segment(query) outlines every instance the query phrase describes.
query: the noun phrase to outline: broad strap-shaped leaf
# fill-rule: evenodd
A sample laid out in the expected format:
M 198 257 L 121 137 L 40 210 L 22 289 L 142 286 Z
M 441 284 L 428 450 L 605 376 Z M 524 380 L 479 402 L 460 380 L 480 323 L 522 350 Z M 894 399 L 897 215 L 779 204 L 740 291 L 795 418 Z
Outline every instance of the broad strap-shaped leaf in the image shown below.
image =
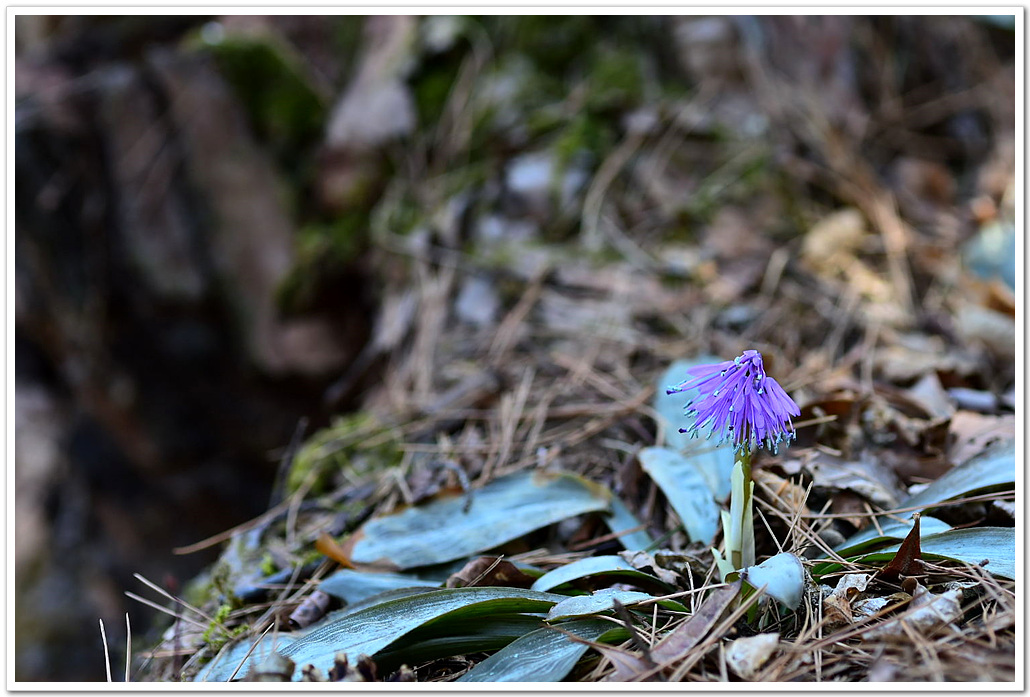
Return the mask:
M 572 596 L 561 601 L 551 608 L 546 616 L 549 621 L 571 617 L 603 613 L 613 609 L 616 601 L 625 606 L 630 606 L 645 600 L 651 600 L 654 596 L 638 591 L 612 589 L 608 588 L 597 591 L 588 595 Z
M 974 565 L 979 565 L 986 560 L 985 569 L 995 575 L 1014 580 L 1016 576 L 1015 557 L 1015 528 L 978 527 L 974 528 L 954 529 L 921 538 L 920 545 L 923 558 L 930 557 L 950 559 Z M 890 560 L 900 548 L 900 543 L 854 560 L 864 562 Z
M 620 556 L 616 555 L 602 555 L 582 559 L 557 568 L 541 576 L 532 586 L 532 590 L 547 591 L 572 581 L 590 576 L 607 575 L 618 576 L 635 585 L 671 589 L 669 585 L 655 577 L 640 571 Z
M 194 676 L 193 682 L 226 682 L 232 677 L 236 680 L 242 680 L 252 665 L 258 665 L 273 651 L 281 652 L 298 638 L 292 634 L 274 634 L 270 632 L 263 637 L 255 648 L 255 639 L 245 639 L 225 645 L 217 655 Z
M 374 659 L 382 675 L 405 664 L 412 666 L 425 662 L 457 655 L 502 649 L 516 639 L 540 628 L 543 620 L 539 615 L 513 614 L 501 614 L 477 618 L 473 621 L 457 619 L 453 621 L 442 620 L 412 631 L 375 654 Z
M 681 520 L 691 540 L 710 544 L 719 529 L 719 508 L 707 484 L 697 468 L 684 455 L 667 448 L 648 447 L 640 451 L 639 458 L 642 467 L 660 488 Z M 731 478 L 727 474 L 727 488 Z
M 906 509 L 931 505 L 966 496 L 981 490 L 1013 483 L 1015 479 L 1015 442 L 1003 442 L 992 447 L 966 463 L 946 473 L 922 491 L 900 502 L 897 508 Z M 858 532 L 835 549 L 841 556 L 849 556 L 879 542 L 880 538 L 889 537 L 904 539 L 912 522 L 902 523 L 881 516 L 879 525 L 885 534 L 880 535 L 875 526 L 871 525 Z M 946 530 L 945 524 L 934 518 L 923 516 L 922 521 L 921 539 Z
M 436 564 L 466 557 L 495 547 L 537 529 L 580 514 L 609 509 L 611 495 L 606 488 L 574 474 L 561 472 L 521 471 L 493 481 L 474 492 L 470 508 L 465 512 L 465 497 L 460 495 L 443 496 L 424 505 L 410 508 L 399 513 L 368 521 L 345 545 L 350 547 L 351 560 L 356 563 L 375 564 L 399 570 Z
M 1015 483 L 1015 441 L 1010 441 L 998 444 L 964 464 L 948 472 L 929 485 L 926 489 L 900 503 L 898 508 L 905 508 L 938 503 L 969 495 L 980 490 L 1003 485 Z
M 627 551 L 640 551 L 650 548 L 654 545 L 654 541 L 636 517 L 619 498 L 613 497 L 611 504 L 611 512 L 603 517 L 611 531 L 618 534 L 618 539 Z
M 360 654 L 372 655 L 413 630 L 444 618 L 451 620 L 465 619 L 470 620 L 485 616 L 503 614 L 545 612 L 564 597 L 525 589 L 491 587 L 442 589 L 389 601 L 360 610 L 314 630 L 284 649 L 281 653 L 294 661 L 297 666 L 296 679 L 305 665 L 312 664 L 327 672 L 337 651 L 344 651 L 354 659 Z
M 868 548 L 887 543 L 893 540 L 902 540 L 907 536 L 913 524 L 911 519 L 903 521 L 885 519 L 881 521 L 879 530 L 874 526 L 870 525 L 836 547 L 835 551 L 842 556 L 847 557 Z M 921 516 L 920 538 L 924 538 L 928 536 L 950 530 L 951 526 L 936 518 L 928 516 Z
M 321 581 L 318 588 L 328 594 L 338 598 L 350 605 L 374 596 L 385 591 L 416 587 L 440 587 L 439 582 L 427 581 L 408 574 L 363 572 L 350 569 L 341 569 Z
M 480 663 L 460 678 L 457 682 L 551 682 L 563 680 L 589 648 L 588 644 L 575 641 L 562 632 L 548 626 L 534 631 L 518 639 Z M 627 634 L 625 629 L 611 622 L 597 619 L 585 619 L 554 625 L 587 641 L 599 641 L 607 637 L 617 639 Z

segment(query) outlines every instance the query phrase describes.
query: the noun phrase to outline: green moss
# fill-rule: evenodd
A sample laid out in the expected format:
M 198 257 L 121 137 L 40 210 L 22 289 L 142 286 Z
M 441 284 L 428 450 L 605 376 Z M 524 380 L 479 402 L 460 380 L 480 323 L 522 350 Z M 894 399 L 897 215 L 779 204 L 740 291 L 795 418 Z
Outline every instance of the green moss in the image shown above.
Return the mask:
M 380 424 L 374 416 L 365 412 L 358 413 L 336 418 L 331 426 L 316 433 L 302 446 L 295 458 L 286 482 L 287 492 L 292 493 L 310 478 L 314 478 L 311 493 L 315 495 L 324 492 L 332 480 L 334 474 L 346 467 L 358 478 L 382 469 L 399 465 L 401 455 L 397 441 L 386 427 Z M 363 442 L 375 439 L 375 444 L 367 448 Z
M 299 59 L 269 37 L 254 37 L 233 35 L 207 47 L 248 115 L 251 126 L 259 139 L 269 144 L 279 160 L 288 169 L 298 174 L 304 155 L 320 140 L 327 114 L 327 106 L 309 82 Z
M 261 566 L 260 565 L 261 573 L 265 576 L 269 576 L 276 572 L 278 568 L 271 555 L 266 553 L 262 559 Z
M 588 78 L 587 108 L 596 111 L 604 111 L 616 108 L 630 108 L 641 102 L 643 98 L 644 78 L 639 50 L 633 50 L 616 47 L 607 48 L 602 46 L 595 51 Z
M 202 640 L 209 645 L 213 645 L 220 640 L 223 645 L 228 638 L 227 633 L 221 629 L 226 621 L 233 608 L 230 604 L 226 603 L 219 606 L 212 618 L 212 621 L 205 630 L 202 635 Z M 216 652 L 220 646 L 214 649 Z
M 574 157 L 583 152 L 588 152 L 594 155 L 595 160 L 600 161 L 614 144 L 615 135 L 609 122 L 592 116 L 586 113 L 580 113 L 569 122 L 560 132 L 554 144 L 553 148 L 559 173 L 563 173 Z

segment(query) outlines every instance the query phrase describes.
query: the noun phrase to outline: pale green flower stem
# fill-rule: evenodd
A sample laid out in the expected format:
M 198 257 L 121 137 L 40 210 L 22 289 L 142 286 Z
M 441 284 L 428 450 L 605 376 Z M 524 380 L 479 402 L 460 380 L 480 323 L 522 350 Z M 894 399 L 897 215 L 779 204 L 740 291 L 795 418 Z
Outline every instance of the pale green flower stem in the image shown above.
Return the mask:
M 742 447 L 736 454 L 736 460 L 732 473 L 732 484 L 730 502 L 730 510 L 721 512 L 725 546 L 725 557 L 716 550 L 712 550 L 723 581 L 741 569 L 755 564 L 754 526 L 753 519 L 753 494 L 754 484 L 751 477 L 751 450 Z

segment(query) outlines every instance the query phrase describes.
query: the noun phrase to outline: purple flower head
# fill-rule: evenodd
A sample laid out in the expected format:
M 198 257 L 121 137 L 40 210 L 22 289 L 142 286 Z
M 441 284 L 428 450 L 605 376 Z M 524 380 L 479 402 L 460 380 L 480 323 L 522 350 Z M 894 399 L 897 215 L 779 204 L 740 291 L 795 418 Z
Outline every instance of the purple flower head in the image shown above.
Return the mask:
M 687 416 L 695 419 L 691 428 L 679 430 L 698 434 L 701 429 L 710 428 L 708 439 L 715 435 L 720 442 L 729 439 L 737 449 L 743 447 L 750 451 L 762 446 L 775 451 L 780 443 L 796 436 L 791 417 L 800 415 L 800 409 L 776 381 L 766 375 L 761 354 L 755 350 L 745 350 L 742 355 L 731 361 L 693 367 L 687 371 L 692 377 L 677 385 L 667 389 L 668 395 L 697 389 L 699 394 L 686 405 Z

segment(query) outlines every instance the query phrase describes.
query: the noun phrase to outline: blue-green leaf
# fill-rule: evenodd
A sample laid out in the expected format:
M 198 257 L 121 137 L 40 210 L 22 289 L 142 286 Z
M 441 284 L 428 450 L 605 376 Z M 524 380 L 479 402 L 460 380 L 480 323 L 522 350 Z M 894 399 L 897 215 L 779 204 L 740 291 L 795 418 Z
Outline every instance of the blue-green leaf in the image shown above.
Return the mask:
M 474 587 L 436 590 L 390 601 L 362 609 L 312 631 L 281 651 L 297 665 L 296 679 L 305 665 L 312 664 L 326 673 L 332 665 L 335 652 L 344 651 L 354 660 L 361 654 L 372 655 L 414 630 L 445 618 L 449 620 L 473 620 L 482 616 L 521 613 L 545 612 L 564 596 L 521 589 L 493 587 Z
M 328 594 L 344 601 L 349 605 L 369 598 L 385 591 L 416 587 L 439 587 L 441 583 L 419 579 L 413 575 L 365 572 L 348 569 L 341 569 L 321 581 L 318 588 Z
M 611 513 L 605 516 L 605 521 L 613 533 L 619 533 L 618 538 L 622 545 L 629 551 L 640 551 L 651 547 L 655 543 L 645 529 L 633 530 L 641 527 L 641 523 L 619 498 L 613 497 L 611 504 Z M 631 533 L 622 531 L 634 530 Z
M 563 680 L 589 648 L 587 644 L 575 641 L 552 627 L 543 627 L 518 639 L 480 663 L 460 678 L 458 682 L 549 682 Z M 556 626 L 588 641 L 595 641 L 622 636 L 626 631 L 617 625 L 603 620 L 589 619 L 563 623 Z
M 621 577 L 631 583 L 666 588 L 671 588 L 659 579 L 638 570 L 620 556 L 614 555 L 603 555 L 583 559 L 557 568 L 541 576 L 532 586 L 532 590 L 545 591 L 555 588 L 571 581 L 591 576 L 604 575 L 613 575 Z
M 642 450 L 639 455 L 641 466 L 660 488 L 679 517 L 692 541 L 710 543 L 719 530 L 719 507 L 715 501 L 712 493 L 698 469 L 683 455 L 667 448 L 648 447 Z M 727 474 L 727 486 L 730 480 Z
M 564 618 L 602 613 L 613 609 L 615 601 L 626 606 L 633 605 L 642 601 L 654 599 L 650 594 L 636 591 L 612 589 L 600 589 L 589 595 L 573 596 L 559 602 L 551 608 L 547 615 L 549 621 Z
M 850 556 L 867 548 L 894 540 L 903 540 L 911 531 L 913 524 L 913 519 L 900 521 L 884 519 L 881 523 L 881 529 L 877 530 L 875 526 L 870 525 L 844 542 L 835 547 L 835 551 L 842 556 Z M 920 539 L 951 529 L 951 526 L 938 519 L 928 516 L 922 516 L 920 520 Z
M 583 513 L 608 510 L 611 496 L 607 489 L 574 474 L 522 471 L 492 481 L 474 493 L 469 511 L 464 510 L 464 496 L 446 496 L 396 514 L 369 521 L 352 537 L 351 561 L 401 569 L 432 565 L 465 557 L 490 549 L 537 529 Z
M 922 557 L 938 557 L 978 565 L 985 560 L 989 561 L 984 568 L 995 575 L 1014 580 L 1016 576 L 1015 561 L 1015 528 L 978 527 L 974 528 L 955 529 L 921 538 L 920 544 Z M 897 544 L 855 560 L 860 562 L 890 560 L 901 546 Z

